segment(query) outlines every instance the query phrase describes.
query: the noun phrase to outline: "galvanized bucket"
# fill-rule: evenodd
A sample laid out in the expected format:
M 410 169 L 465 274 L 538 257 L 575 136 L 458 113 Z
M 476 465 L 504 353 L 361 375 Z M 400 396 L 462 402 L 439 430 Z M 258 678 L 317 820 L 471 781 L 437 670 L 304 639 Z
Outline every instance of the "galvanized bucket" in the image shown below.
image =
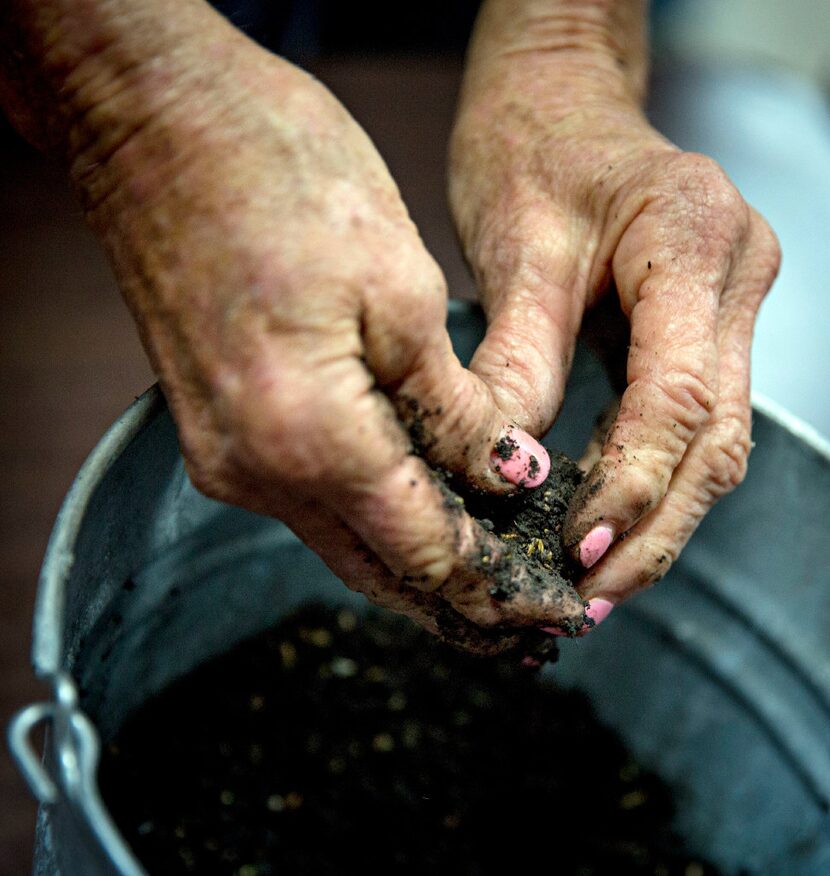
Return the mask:
M 678 804 L 677 828 L 692 849 L 730 872 L 828 875 L 830 865 L 830 447 L 771 403 L 756 399 L 753 458 L 745 485 L 715 508 L 664 583 L 614 613 L 602 628 L 579 642 L 568 642 L 556 671 L 558 682 L 585 690 L 601 718 L 618 731 L 635 755 L 673 788 Z M 140 876 L 145 872 L 115 828 L 95 783 L 99 748 L 147 698 L 206 659 L 270 625 L 306 599 L 360 603 L 280 523 L 211 501 L 195 492 L 184 472 L 173 425 L 160 392 L 154 388 L 137 401 L 110 429 L 81 470 L 59 514 L 42 569 L 34 627 L 34 670 L 52 684 L 53 699 L 23 709 L 9 727 L 9 745 L 40 803 L 35 870 L 41 876 Z M 609 391 L 597 364 L 580 355 L 566 405 L 550 443 L 576 455 Z M 480 313 L 456 304 L 450 312 L 450 328 L 461 357 L 468 357 L 482 333 Z M 33 751 L 30 734 L 39 722 L 48 725 L 43 757 Z

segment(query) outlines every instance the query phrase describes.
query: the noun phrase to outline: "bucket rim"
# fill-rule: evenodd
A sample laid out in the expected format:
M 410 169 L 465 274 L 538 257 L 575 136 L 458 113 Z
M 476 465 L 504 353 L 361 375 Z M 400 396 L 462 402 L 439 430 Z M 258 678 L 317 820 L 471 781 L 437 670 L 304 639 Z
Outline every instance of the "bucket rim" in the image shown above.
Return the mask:
M 90 453 L 79 470 L 62 503 L 49 538 L 39 576 L 34 613 L 32 662 L 36 676 L 53 681 L 62 674 L 63 622 L 65 603 L 65 586 L 75 561 L 75 546 L 90 501 L 100 483 L 125 449 L 149 423 L 164 413 L 168 406 L 157 382 L 139 396 L 109 427 Z

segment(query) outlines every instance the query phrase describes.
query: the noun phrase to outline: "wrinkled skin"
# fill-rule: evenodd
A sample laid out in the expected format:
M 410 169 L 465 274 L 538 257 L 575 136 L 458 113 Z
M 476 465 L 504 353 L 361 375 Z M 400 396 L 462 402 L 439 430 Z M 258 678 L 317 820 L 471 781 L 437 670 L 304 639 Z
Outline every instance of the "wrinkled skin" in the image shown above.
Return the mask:
M 173 73 L 180 83 L 208 55 L 220 71 L 208 85 L 180 85 L 188 99 L 159 102 L 171 71 L 145 73 L 83 114 L 73 136 L 86 147 L 73 156 L 72 169 L 91 223 L 104 241 L 172 410 L 189 475 L 198 489 L 212 497 L 284 520 L 347 584 L 377 603 L 404 613 L 463 648 L 488 653 L 521 646 L 521 627 L 537 627 L 542 619 L 577 630 L 584 621 L 584 605 L 573 590 L 555 586 L 544 592 L 521 586 L 527 570 L 504 555 L 504 546 L 443 495 L 425 461 L 414 455 L 404 422 L 416 412 L 429 434 L 429 460 L 492 492 L 513 489 L 490 467 L 492 445 L 511 428 L 484 381 L 460 367 L 445 329 L 447 291 L 440 270 L 424 248 L 386 168 L 363 131 L 319 82 L 252 44 L 207 9 L 192 52 Z M 497 602 L 490 595 L 494 567 L 504 567 L 518 587 L 515 597 Z M 119 129 L 135 105 L 150 108 L 138 129 Z
M 347 584 L 468 649 L 491 653 L 520 645 L 522 627 L 581 628 L 585 604 L 573 590 L 524 588 L 526 571 L 462 510 L 447 506 L 424 461 L 413 455 L 406 427 L 416 412 L 429 432 L 429 460 L 494 493 L 516 489 L 494 473 L 490 457 L 495 442 L 516 425 L 539 437 L 555 418 L 582 313 L 608 295 L 613 278 L 630 342 L 626 391 L 610 434 L 585 457 L 592 472 L 572 508 L 566 535 L 574 551 L 598 520 L 629 536 L 587 573 L 581 595 L 619 601 L 664 572 L 711 503 L 743 477 L 749 445 L 748 358 L 754 316 L 777 268 L 777 247 L 767 227 L 708 159 L 681 154 L 644 124 L 631 83 L 598 101 L 582 80 L 606 48 L 579 44 L 577 76 L 550 62 L 551 46 L 512 45 L 516 6 L 535 15 L 537 3 L 490 2 L 484 10 L 474 45 L 452 149 L 451 198 L 463 243 L 477 276 L 491 327 L 468 372 L 457 362 L 445 331 L 446 289 L 440 271 L 418 237 L 385 166 L 364 133 L 319 82 L 252 44 L 199 0 L 87 3 L 77 20 L 78 0 L 44 0 L 37 18 L 29 0 L 15 0 L 14 26 L 26 35 L 23 69 L 6 73 L 5 107 L 26 136 L 65 154 L 91 223 L 103 239 L 175 418 L 190 477 L 206 495 L 283 519 Z M 507 568 L 519 591 L 514 599 L 495 602 L 481 553 Z M 531 15 L 521 39 L 537 32 Z M 26 56 L 38 75 L 25 77 Z
M 578 559 L 580 542 L 596 525 L 609 526 L 617 543 L 584 577 L 579 592 L 617 603 L 663 576 L 709 508 L 743 479 L 751 446 L 749 384 L 751 339 L 757 311 L 777 272 L 780 258 L 777 240 L 764 219 L 746 203 L 716 163 L 704 156 L 680 152 L 647 124 L 637 104 L 644 74 L 633 57 L 608 55 L 611 36 L 596 18 L 551 13 L 551 7 L 588 7 L 592 4 L 495 1 L 486 4 L 473 45 L 451 155 L 451 199 L 463 243 L 477 277 L 490 328 L 470 367 L 486 381 L 501 409 L 532 434 L 545 433 L 559 409 L 580 323 L 600 307 L 605 360 L 620 364 L 621 401 L 587 450 L 581 465 L 590 473 L 571 505 L 564 536 Z M 559 48 L 568 58 L 552 67 L 551 55 Z

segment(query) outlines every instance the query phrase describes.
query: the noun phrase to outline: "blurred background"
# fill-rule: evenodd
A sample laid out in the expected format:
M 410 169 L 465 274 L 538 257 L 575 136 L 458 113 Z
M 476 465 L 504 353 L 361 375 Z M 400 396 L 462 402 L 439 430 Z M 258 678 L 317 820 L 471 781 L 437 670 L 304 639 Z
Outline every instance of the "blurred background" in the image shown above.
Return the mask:
M 706 152 L 720 161 L 748 200 L 765 214 L 781 238 L 784 257 L 781 275 L 762 312 L 757 331 L 753 367 L 754 387 L 798 415 L 817 431 L 830 438 L 830 391 L 826 371 L 829 362 L 830 306 L 825 289 L 830 236 L 830 4 L 802 0 L 665 0 L 653 4 L 654 71 L 649 110 L 657 127 L 684 148 Z M 153 379 L 102 253 L 61 173 L 20 141 L 8 126 L 0 126 L 0 482 L 3 488 L 0 503 L 0 724 L 5 725 L 12 711 L 48 693 L 33 679 L 28 657 L 37 573 L 54 517 L 79 465 L 107 426 Z M 444 156 L 462 65 L 463 50 L 478 3 L 473 0 L 436 0 L 406 5 L 370 2 L 223 0 L 219 8 L 250 35 L 309 69 L 327 83 L 370 133 L 387 161 L 427 245 L 444 269 L 454 296 L 471 298 L 475 290 L 458 252 L 444 198 Z M 0 756 L 0 875 L 29 873 L 35 808 L 4 751 Z

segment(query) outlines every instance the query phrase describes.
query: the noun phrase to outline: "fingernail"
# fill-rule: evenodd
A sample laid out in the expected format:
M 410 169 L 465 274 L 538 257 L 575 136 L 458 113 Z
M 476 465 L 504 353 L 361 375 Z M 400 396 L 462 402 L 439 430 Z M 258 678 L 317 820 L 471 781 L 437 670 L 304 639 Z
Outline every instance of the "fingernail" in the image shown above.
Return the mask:
M 537 668 L 541 666 L 541 662 L 538 660 L 530 656 L 525 656 L 521 661 L 521 666 L 528 668 Z
M 514 484 L 528 488 L 537 487 L 546 480 L 550 470 L 550 460 L 546 449 L 527 432 L 512 426 L 496 444 L 491 454 L 491 464 L 494 470 L 506 480 Z
M 580 561 L 584 568 L 589 568 L 596 564 L 606 552 L 613 541 L 613 531 L 609 525 L 599 525 L 592 529 L 581 541 L 579 547 Z
M 610 614 L 614 607 L 614 603 L 608 600 L 601 598 L 594 598 L 589 601 L 586 610 L 586 615 L 594 621 L 594 626 L 598 625 Z
M 596 598 L 589 601 L 585 611 L 586 615 L 593 621 L 593 625 L 585 624 L 577 635 L 583 635 L 602 622 L 611 612 L 614 607 L 614 603 L 602 598 Z M 541 630 L 555 636 L 563 637 L 567 635 L 564 631 L 556 627 L 542 627 Z

